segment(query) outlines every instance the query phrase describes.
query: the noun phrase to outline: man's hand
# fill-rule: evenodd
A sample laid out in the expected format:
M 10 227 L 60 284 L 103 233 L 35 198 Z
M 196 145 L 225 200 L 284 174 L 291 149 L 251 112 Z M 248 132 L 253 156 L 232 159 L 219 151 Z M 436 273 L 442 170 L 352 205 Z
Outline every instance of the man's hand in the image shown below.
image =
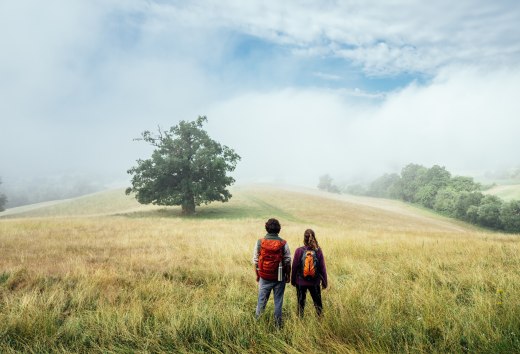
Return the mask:
M 256 280 L 256 282 L 259 282 L 259 278 L 260 278 L 258 270 L 256 266 L 255 265 Z
M 291 279 L 290 274 L 287 274 L 286 272 L 285 277 L 285 282 L 288 283 L 289 283 Z
M 289 283 L 291 280 L 291 264 L 289 263 L 284 265 L 284 275 L 285 279 L 284 279 L 286 283 Z

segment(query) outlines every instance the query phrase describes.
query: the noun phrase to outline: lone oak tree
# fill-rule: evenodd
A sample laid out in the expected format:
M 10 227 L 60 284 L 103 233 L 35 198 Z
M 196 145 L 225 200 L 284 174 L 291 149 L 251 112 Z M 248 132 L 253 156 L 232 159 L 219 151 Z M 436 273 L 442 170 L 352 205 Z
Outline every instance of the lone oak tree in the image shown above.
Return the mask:
M 202 127 L 207 120 L 206 116 L 200 116 L 194 121 L 182 121 L 177 125 L 172 127 L 167 131 L 158 130 L 158 134 L 153 134 L 148 131 L 144 131 L 139 139 L 149 143 L 156 148 L 153 152 L 151 158 L 146 160 L 137 159 L 137 166 L 131 168 L 127 172 L 132 175 L 132 187 L 126 189 L 126 195 L 134 192 L 137 200 L 143 204 L 170 205 L 182 205 L 182 213 L 186 215 L 193 214 L 196 206 L 214 201 L 227 202 L 232 196 L 226 188 L 236 181 L 225 174 L 234 170 L 240 157 L 234 150 L 211 139 L 206 131 Z

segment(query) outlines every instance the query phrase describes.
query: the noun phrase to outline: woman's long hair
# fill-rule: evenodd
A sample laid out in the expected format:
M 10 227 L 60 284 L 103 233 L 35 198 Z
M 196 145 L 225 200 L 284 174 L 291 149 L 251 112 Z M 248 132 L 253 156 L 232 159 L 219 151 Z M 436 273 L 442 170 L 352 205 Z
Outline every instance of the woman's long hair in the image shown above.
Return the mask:
M 304 245 L 316 251 L 320 248 L 316 239 L 315 232 L 311 229 L 307 229 L 304 233 Z

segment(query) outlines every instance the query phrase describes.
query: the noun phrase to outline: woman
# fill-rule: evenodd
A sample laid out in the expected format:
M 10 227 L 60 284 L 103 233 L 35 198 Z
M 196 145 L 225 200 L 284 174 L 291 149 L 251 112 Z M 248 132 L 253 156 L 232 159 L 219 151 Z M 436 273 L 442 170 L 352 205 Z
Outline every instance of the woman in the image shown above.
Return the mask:
M 296 287 L 297 291 L 298 307 L 298 315 L 303 317 L 307 291 L 310 293 L 318 316 L 321 316 L 323 307 L 322 304 L 320 283 L 323 289 L 327 288 L 327 273 L 323 253 L 316 239 L 315 232 L 311 229 L 307 229 L 304 234 L 304 246 L 297 249 L 294 256 L 293 261 L 291 277 L 291 284 Z

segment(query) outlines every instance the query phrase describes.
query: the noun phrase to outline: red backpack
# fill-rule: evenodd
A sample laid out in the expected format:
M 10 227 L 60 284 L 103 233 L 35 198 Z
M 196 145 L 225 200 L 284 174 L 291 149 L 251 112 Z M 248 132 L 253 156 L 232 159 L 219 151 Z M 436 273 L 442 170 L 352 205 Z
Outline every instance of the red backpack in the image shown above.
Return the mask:
M 260 253 L 258 261 L 258 273 L 260 277 L 266 280 L 278 280 L 278 269 L 279 265 L 283 258 L 283 249 L 287 241 L 274 240 L 266 239 L 261 239 L 260 242 Z

